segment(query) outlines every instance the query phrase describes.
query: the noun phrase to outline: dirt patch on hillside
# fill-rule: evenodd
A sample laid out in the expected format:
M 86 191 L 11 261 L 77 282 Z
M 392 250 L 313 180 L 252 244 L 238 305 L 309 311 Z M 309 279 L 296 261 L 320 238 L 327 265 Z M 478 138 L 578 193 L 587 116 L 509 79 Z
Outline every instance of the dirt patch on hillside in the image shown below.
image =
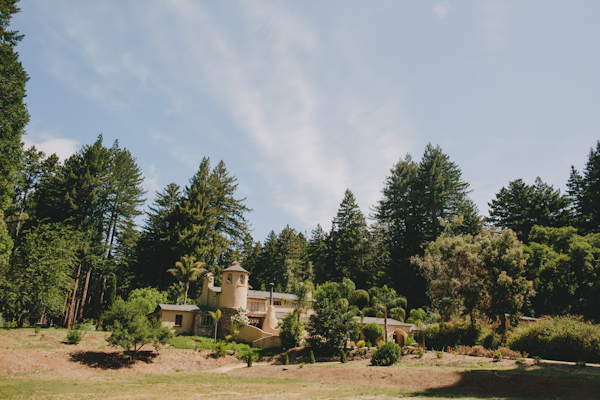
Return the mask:
M 600 381 L 586 377 L 585 369 L 579 369 L 573 366 L 557 365 L 533 366 L 532 359 L 520 368 L 531 372 L 545 368 L 574 372 L 575 378 L 561 378 L 531 374 L 519 374 L 509 369 L 483 370 L 486 366 L 500 366 L 490 358 L 447 355 L 442 359 L 438 359 L 434 353 L 428 353 L 425 357 L 405 356 L 398 365 L 391 367 L 371 367 L 368 361 L 359 361 L 346 364 L 335 363 L 298 365 L 285 366 L 281 365 L 262 366 L 232 370 L 230 374 L 243 377 L 264 377 L 286 379 L 296 379 L 324 383 L 359 386 L 371 386 L 386 387 L 425 392 L 432 395 L 451 395 L 534 398 L 597 399 L 600 392 Z M 515 367 L 514 361 L 506 360 L 500 364 Z M 478 364 L 483 369 L 476 369 Z M 460 370 L 461 366 L 469 369 Z
M 245 365 L 231 355 L 217 359 L 213 358 L 210 351 L 200 351 L 168 349 L 159 352 L 141 351 L 134 361 L 130 361 L 128 356 L 121 351 L 111 350 L 80 350 L 58 349 L 0 349 L 0 375 L 31 372 L 46 371 L 54 372 L 70 378 L 89 378 L 99 375 L 104 371 L 155 373 L 160 374 L 175 372 L 200 372 L 214 369 L 227 365 Z
M 572 365 L 550 365 L 534 366 L 531 359 L 520 367 L 527 373 L 513 373 L 517 367 L 514 360 L 505 360 L 495 363 L 489 358 L 464 356 L 445 353 L 441 359 L 433 352 L 428 352 L 421 358 L 415 355 L 404 356 L 398 365 L 391 367 L 371 367 L 368 359 L 358 359 L 346 364 L 336 361 L 299 366 L 305 356 L 299 353 L 289 358 L 295 365 L 285 366 L 276 364 L 282 360 L 279 356 L 267 361 L 263 360 L 253 367 L 248 368 L 231 354 L 219 359 L 213 358 L 210 351 L 162 349 L 158 352 L 148 350 L 140 352 L 134 363 L 119 349 L 105 348 L 104 333 L 89 334 L 77 347 L 63 344 L 65 332 L 27 337 L 29 342 L 10 333 L 0 340 L 0 375 L 47 372 L 74 379 L 103 380 L 115 371 L 126 374 L 133 373 L 168 374 L 175 372 L 203 372 L 226 373 L 234 376 L 284 378 L 349 386 L 365 386 L 386 387 L 423 392 L 428 395 L 458 395 L 506 397 L 597 399 L 600 392 L 600 382 L 597 368 L 578 368 Z M 534 373 L 542 369 L 553 370 L 553 376 L 539 376 Z M 28 346 L 51 346 L 54 348 L 28 348 Z M 554 377 L 564 372 L 567 378 Z

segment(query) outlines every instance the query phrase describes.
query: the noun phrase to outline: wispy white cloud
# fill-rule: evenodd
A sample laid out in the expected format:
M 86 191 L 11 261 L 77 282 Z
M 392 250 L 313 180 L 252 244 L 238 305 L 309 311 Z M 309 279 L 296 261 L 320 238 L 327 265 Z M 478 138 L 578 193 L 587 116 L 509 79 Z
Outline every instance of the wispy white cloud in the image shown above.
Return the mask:
M 92 23 L 84 10 L 72 11 L 65 5 L 63 21 L 70 28 L 56 36 L 64 51 L 52 61 L 56 78 L 110 110 L 128 110 L 144 97 L 132 92 L 132 86 L 142 93 L 160 98 L 164 114 L 179 114 L 189 130 L 207 100 L 230 119 L 254 146 L 257 153 L 248 157 L 247 164 L 261 173 L 268 184 L 272 203 L 306 225 L 327 224 L 333 216 L 347 187 L 355 192 L 365 214 L 378 197 L 382 182 L 394 162 L 409 150 L 410 134 L 414 128 L 403 101 L 402 88 L 367 67 L 365 47 L 340 36 L 335 46 L 345 47 L 341 53 L 346 70 L 327 63 L 328 50 L 323 42 L 324 32 L 290 4 L 276 2 L 240 3 L 238 8 L 228 9 L 227 22 L 223 18 L 221 6 L 186 0 L 174 2 L 153 2 L 129 24 L 113 24 L 110 36 L 103 35 L 104 26 Z M 164 132 L 154 126 L 147 135 L 162 146 L 163 151 L 195 170 L 197 166 L 200 146 L 217 139 L 209 137 L 184 137 L 175 131 Z M 146 190 L 157 190 L 159 179 L 152 170 L 147 170 Z M 218 139 L 235 143 L 241 138 L 227 137 Z M 132 45 L 142 37 L 144 47 Z
M 440 19 L 445 19 L 448 14 L 450 10 L 450 6 L 449 2 L 444 0 L 437 3 L 434 7 L 432 11 L 433 14 Z
M 496 0 L 485 0 L 480 3 L 482 8 L 483 16 L 482 29 L 483 27 L 483 38 L 487 50 L 492 51 L 496 51 L 504 49 L 508 42 L 507 33 L 507 16 L 508 6 L 507 2 Z
M 34 146 L 39 150 L 43 151 L 47 155 L 56 154 L 61 162 L 63 162 L 72 155 L 76 153 L 80 147 L 81 144 L 77 140 L 61 137 L 52 132 L 32 132 L 31 128 L 28 134 L 23 137 L 24 147 L 27 148 Z

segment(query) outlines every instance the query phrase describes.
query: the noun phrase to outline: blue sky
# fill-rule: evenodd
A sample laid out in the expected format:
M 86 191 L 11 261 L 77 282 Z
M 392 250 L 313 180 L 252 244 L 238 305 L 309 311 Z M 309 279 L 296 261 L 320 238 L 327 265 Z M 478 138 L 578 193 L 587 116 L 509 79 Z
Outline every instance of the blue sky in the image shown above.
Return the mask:
M 409 152 L 418 161 L 427 143 L 437 144 L 459 165 L 482 215 L 487 215 L 489 201 L 510 181 L 521 178 L 530 184 L 538 177 L 564 191 L 571 165 L 581 170 L 600 135 L 600 1 L 576 1 L 302 1 L 71 1 L 21 1 L 21 13 L 13 17 L 12 28 L 26 35 L 17 50 L 30 77 L 26 99 L 31 116 L 24 142 L 64 158 L 103 134 L 107 146 L 116 139 L 133 153 L 144 173 L 148 204 L 170 181 L 185 187 L 206 155 L 214 166 L 221 158 L 238 181 L 238 197 L 245 197 L 254 239 L 263 241 L 271 229 L 279 233 L 287 224 L 309 235 L 319 222 L 327 231 L 347 188 L 352 190 L 364 214 L 380 199 L 385 179 L 393 165 Z

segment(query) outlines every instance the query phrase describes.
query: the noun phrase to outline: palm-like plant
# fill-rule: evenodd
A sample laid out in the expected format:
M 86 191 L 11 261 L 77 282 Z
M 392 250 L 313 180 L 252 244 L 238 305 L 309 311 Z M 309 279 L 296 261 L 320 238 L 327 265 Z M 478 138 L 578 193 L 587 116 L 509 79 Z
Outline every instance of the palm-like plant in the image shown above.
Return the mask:
M 384 319 L 384 339 L 387 343 L 388 335 L 387 320 L 388 316 L 393 317 L 403 322 L 405 316 L 406 298 L 403 296 L 399 296 L 393 288 L 388 288 L 386 285 L 381 288 L 374 287 L 370 290 L 371 302 L 371 310 L 375 311 L 378 315 L 383 315 Z
M 197 280 L 206 270 L 203 262 L 196 261 L 195 257 L 186 255 L 180 259 L 182 260 L 175 263 L 175 268 L 172 268 L 166 271 L 171 273 L 174 277 L 184 284 L 184 305 L 187 304 L 187 296 L 190 282 Z
M 218 342 L 217 341 L 217 333 L 218 323 L 220 320 L 222 316 L 222 313 L 220 309 L 217 309 L 217 310 L 213 312 L 209 312 L 215 323 L 214 343 Z

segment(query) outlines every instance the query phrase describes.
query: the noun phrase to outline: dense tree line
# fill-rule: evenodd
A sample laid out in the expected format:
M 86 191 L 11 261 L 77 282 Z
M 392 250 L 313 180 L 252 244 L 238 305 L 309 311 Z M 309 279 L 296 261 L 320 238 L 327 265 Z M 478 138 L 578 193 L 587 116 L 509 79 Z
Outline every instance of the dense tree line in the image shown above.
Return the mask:
M 351 189 L 346 190 L 329 229 L 318 224 L 308 236 L 287 225 L 280 233 L 273 231 L 261 242 L 253 239 L 247 217 L 250 210 L 237 194 L 237 181 L 221 160 L 214 168 L 206 156 L 185 188 L 171 182 L 153 198 L 146 212 L 142 173 L 132 153 L 115 142 L 108 148 L 101 136 L 61 163 L 55 155 L 47 155 L 34 148 L 22 149 L 21 137 L 29 117 L 24 101 L 27 76 L 14 49 L 23 36 L 9 29 L 11 16 L 18 11 L 15 0 L 0 1 L 0 312 L 19 321 L 49 320 L 66 325 L 87 318 L 97 318 L 119 296 L 126 298 L 133 289 L 156 288 L 175 304 L 198 298 L 204 270 L 214 274 L 218 285 L 222 268 L 237 260 L 252 274 L 251 283 L 255 289 L 267 289 L 270 282 L 280 291 L 295 291 L 299 283 L 356 282 L 357 303 L 372 301 L 366 290 L 378 287 L 405 297 L 408 308 L 435 307 L 443 316 L 461 314 L 475 318 L 477 313 L 503 321 L 504 314 L 576 313 L 598 320 L 600 257 L 600 141 L 592 148 L 582 172 L 572 168 L 565 195 L 539 178 L 531 185 L 518 178 L 502 188 L 490 202 L 489 218 L 483 218 L 469 196 L 469 184 L 463 180 L 461 170 L 439 146 L 427 145 L 420 161 L 407 154 L 393 166 L 383 184 L 380 200 L 372 206 L 370 215 L 363 214 Z M 140 228 L 134 222 L 143 212 L 145 219 Z M 326 289 L 316 290 L 327 299 Z

